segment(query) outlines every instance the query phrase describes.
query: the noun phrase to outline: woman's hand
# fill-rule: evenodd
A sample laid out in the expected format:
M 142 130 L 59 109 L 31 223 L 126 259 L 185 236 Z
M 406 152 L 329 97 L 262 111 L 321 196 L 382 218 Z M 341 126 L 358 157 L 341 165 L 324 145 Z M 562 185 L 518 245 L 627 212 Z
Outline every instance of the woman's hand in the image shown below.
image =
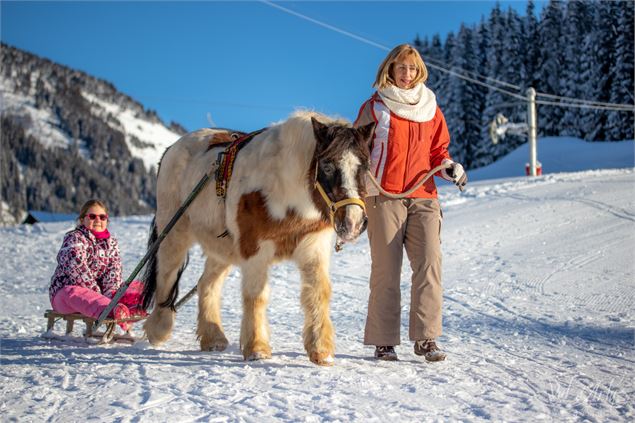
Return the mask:
M 449 164 L 449 167 L 441 171 L 442 177 L 447 180 L 452 182 L 462 191 L 463 191 L 468 180 L 467 175 L 462 165 L 458 163 L 452 161 L 448 159 L 444 159 L 443 164 Z

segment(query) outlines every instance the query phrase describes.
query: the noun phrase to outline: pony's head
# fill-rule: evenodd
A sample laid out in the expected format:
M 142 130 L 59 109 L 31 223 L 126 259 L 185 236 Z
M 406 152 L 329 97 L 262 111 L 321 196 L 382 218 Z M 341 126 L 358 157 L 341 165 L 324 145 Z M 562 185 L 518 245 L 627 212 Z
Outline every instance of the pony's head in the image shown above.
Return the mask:
M 354 241 L 367 227 L 367 218 L 363 200 L 366 194 L 365 183 L 365 173 L 369 169 L 370 159 L 370 145 L 375 123 L 353 129 L 350 125 L 338 122 L 325 124 L 312 117 L 311 120 L 316 141 L 314 160 L 316 168 L 316 178 L 317 201 L 324 215 L 330 220 L 333 225 L 340 243 Z

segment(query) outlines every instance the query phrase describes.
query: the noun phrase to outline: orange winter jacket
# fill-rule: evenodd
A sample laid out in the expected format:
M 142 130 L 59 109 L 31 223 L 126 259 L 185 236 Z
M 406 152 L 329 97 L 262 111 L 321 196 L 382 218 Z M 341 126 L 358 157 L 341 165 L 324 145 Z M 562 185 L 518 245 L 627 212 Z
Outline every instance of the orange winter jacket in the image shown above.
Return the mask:
M 451 159 L 448 150 L 450 138 L 447 126 L 443 115 L 438 105 L 433 119 L 425 122 L 416 122 L 402 118 L 391 112 L 376 92 L 372 97 L 363 104 L 354 125 L 356 128 L 374 121 L 376 125 L 371 147 L 371 170 L 377 180 L 386 191 L 393 193 L 401 193 L 408 190 L 418 182 L 433 168 L 441 164 L 444 159 Z M 412 198 L 437 198 L 437 192 L 434 178 L 430 178 L 427 182 L 408 197 Z M 367 183 L 368 195 L 378 195 L 376 188 L 372 184 Z

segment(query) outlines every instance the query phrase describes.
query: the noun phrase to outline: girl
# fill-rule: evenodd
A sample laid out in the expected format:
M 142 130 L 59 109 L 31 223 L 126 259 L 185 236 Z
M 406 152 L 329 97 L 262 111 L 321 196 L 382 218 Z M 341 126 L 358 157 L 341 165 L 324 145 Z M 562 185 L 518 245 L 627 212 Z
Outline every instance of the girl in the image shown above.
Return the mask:
M 101 313 L 109 304 L 122 282 L 122 268 L 117 240 L 108 231 L 107 226 L 109 217 L 107 207 L 102 201 L 94 199 L 85 203 L 80 210 L 77 227 L 66 234 L 61 248 L 57 256 L 58 264 L 50 284 L 49 293 L 52 306 L 55 311 L 65 314 L 77 313 L 97 319 Z M 143 288 L 140 282 L 134 281 L 129 288 L 109 316 L 119 320 L 128 318 L 132 315 L 146 315 L 145 311 L 140 308 L 141 298 Z M 120 326 L 125 332 L 130 329 L 131 323 L 121 321 Z

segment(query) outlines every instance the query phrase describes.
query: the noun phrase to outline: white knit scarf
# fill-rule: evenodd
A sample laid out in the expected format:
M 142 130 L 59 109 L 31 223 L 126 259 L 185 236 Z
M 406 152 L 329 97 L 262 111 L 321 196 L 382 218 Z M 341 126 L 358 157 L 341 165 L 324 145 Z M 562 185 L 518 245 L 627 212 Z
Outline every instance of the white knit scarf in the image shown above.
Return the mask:
M 392 85 L 378 91 L 379 96 L 388 108 L 399 117 L 417 122 L 423 122 L 430 121 L 435 115 L 437 106 L 435 94 L 422 83 L 421 83 L 410 89 L 402 89 Z

